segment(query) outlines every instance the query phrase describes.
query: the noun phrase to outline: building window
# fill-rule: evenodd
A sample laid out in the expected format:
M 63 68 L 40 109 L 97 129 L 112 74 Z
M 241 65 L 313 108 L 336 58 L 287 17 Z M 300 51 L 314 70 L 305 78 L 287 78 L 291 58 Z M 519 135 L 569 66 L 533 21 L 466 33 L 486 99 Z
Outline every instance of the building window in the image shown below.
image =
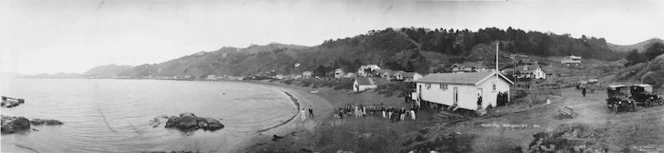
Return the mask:
M 426 88 L 429 89 L 431 88 L 431 84 L 426 84 Z
M 448 86 L 447 84 L 440 84 L 440 89 L 443 90 L 447 90 Z
M 493 91 L 496 91 L 496 84 L 493 84 Z

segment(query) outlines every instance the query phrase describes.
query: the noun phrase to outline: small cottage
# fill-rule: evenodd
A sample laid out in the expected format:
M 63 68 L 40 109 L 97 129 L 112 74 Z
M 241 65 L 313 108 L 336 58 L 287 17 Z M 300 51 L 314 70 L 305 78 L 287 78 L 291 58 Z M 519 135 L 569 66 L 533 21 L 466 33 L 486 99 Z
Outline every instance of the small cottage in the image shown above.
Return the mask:
M 416 72 L 405 72 L 401 71 L 394 74 L 394 79 L 406 82 L 412 82 L 417 80 L 423 77 L 422 75 Z
M 334 74 L 334 78 L 341 79 L 339 78 L 344 78 L 345 74 L 344 70 L 340 68 L 336 69 L 335 68 Z
M 302 72 L 302 78 L 305 79 L 309 79 L 313 78 L 313 72 L 311 71 L 306 71 Z
M 454 64 L 449 68 L 451 68 L 453 73 L 457 73 L 476 72 L 487 72 L 487 68 L 483 65 L 483 61 L 478 61 L 476 62 L 470 62 L 458 63 Z
M 533 65 L 523 65 L 519 66 L 516 68 L 517 74 L 517 78 L 521 78 L 540 79 L 546 79 L 547 75 L 542 69 L 539 65 L 535 64 Z
M 563 64 L 567 66 L 580 66 L 582 63 L 582 57 L 572 55 L 570 56 L 563 57 L 562 61 L 561 59 L 561 64 Z
M 360 78 L 356 78 L 353 85 L 353 91 L 358 92 L 364 91 L 369 89 L 373 89 L 377 88 L 377 84 L 372 78 L 368 77 L 358 77 Z
M 509 95 L 510 91 L 510 86 L 514 84 L 513 82 L 501 74 L 496 75 L 496 72 L 477 72 L 473 73 L 436 73 L 427 75 L 422 78 L 415 81 L 416 87 L 415 95 L 418 103 L 424 102 L 451 107 L 455 109 L 460 108 L 471 110 L 478 110 L 486 108 L 489 106 L 495 107 L 497 104 L 499 94 L 504 95 Z M 478 97 L 482 97 L 482 101 L 478 106 Z

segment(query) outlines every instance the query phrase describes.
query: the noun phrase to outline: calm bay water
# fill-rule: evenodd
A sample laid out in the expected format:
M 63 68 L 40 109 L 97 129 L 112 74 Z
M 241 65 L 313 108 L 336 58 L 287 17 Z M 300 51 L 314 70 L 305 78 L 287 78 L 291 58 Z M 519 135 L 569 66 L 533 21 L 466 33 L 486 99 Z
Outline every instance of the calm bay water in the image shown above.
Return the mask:
M 179 81 L 153 80 L 101 80 L 79 79 L 4 79 L 0 85 L 0 95 L 13 97 L 24 98 L 27 103 L 13 108 L 2 108 L 2 115 L 23 116 L 29 119 L 35 118 L 56 119 L 65 123 L 61 126 L 32 126 L 38 130 L 23 134 L 2 135 L 2 152 L 33 152 L 22 147 L 31 148 L 40 152 L 128 152 L 185 150 L 207 152 L 228 152 L 257 131 L 279 124 L 298 112 L 296 107 L 284 93 L 277 88 L 247 83 L 225 82 Z M 225 128 L 214 132 L 200 130 L 190 133 L 184 133 L 177 130 L 163 128 L 163 124 L 156 128 L 149 125 L 151 119 L 161 115 L 176 116 L 183 112 L 190 112 L 203 117 L 221 118 Z

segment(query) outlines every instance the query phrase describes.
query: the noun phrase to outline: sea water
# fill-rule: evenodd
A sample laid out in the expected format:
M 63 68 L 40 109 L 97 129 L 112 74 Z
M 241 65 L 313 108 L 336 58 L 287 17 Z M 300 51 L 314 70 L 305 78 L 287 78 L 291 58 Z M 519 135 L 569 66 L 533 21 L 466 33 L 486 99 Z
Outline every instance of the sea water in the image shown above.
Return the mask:
M 57 126 L 32 126 L 37 130 L 21 134 L 2 135 L 2 152 L 32 152 L 31 149 L 41 152 L 133 152 L 156 151 L 177 151 L 228 152 L 257 132 L 284 122 L 297 113 L 297 108 L 285 93 L 275 87 L 256 84 L 237 82 L 176 81 L 170 80 L 124 80 L 102 79 L 25 79 L 13 78 L 2 81 L 0 85 L 0 95 L 25 99 L 25 104 L 12 108 L 2 108 L 1 114 L 7 116 L 22 116 L 29 119 L 36 118 L 61 120 L 65 125 Z M 190 132 L 183 132 L 173 129 L 165 129 L 162 124 L 157 128 L 150 126 L 150 120 L 161 115 L 176 116 L 184 112 L 189 112 L 201 117 L 209 117 L 220 119 L 225 128 L 213 132 L 201 130 Z

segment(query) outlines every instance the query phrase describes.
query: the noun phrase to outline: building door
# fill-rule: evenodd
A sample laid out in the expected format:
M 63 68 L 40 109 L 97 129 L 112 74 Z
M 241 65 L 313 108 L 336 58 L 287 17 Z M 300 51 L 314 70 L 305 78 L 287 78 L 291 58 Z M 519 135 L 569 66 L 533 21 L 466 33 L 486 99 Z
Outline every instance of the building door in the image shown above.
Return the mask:
M 454 93 L 453 98 L 453 105 L 457 105 L 458 107 L 458 99 L 459 101 L 458 94 L 458 89 L 459 88 L 455 87 L 453 89 L 453 95 Z

